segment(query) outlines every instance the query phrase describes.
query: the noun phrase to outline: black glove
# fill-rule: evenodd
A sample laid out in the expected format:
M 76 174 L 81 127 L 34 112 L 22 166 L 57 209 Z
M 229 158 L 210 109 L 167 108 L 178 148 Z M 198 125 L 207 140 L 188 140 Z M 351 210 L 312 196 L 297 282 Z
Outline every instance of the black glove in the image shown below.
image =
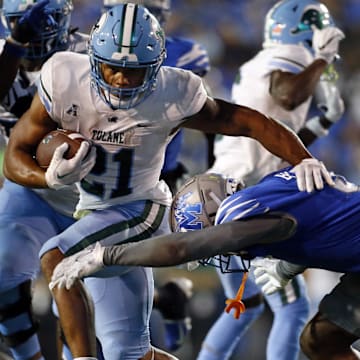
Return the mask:
M 12 31 L 11 37 L 18 43 L 25 44 L 37 37 L 46 27 L 56 28 L 57 24 L 53 17 L 50 15 L 50 11 L 47 7 L 49 0 L 42 0 L 35 5 L 27 9 L 23 15 L 18 21 L 15 25 Z

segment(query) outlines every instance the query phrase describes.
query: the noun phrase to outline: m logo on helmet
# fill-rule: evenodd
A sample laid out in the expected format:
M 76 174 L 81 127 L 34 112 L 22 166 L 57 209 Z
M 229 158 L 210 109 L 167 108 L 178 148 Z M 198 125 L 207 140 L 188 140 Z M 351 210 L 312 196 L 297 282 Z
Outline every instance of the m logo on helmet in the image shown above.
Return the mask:
M 203 229 L 203 222 L 199 220 L 199 215 L 203 214 L 203 206 L 201 202 L 196 203 L 192 204 L 187 204 L 186 199 L 192 196 L 192 191 L 188 193 L 183 195 L 178 198 L 175 203 L 174 208 L 174 216 L 176 224 L 176 232 L 183 230 L 190 231 L 199 230 Z

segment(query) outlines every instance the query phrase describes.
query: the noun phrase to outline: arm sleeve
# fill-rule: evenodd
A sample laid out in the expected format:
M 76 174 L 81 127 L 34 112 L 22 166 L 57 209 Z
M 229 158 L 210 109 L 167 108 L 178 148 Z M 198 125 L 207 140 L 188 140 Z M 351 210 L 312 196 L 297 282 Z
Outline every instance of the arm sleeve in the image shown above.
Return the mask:
M 283 214 L 268 214 L 240 221 L 236 221 L 211 227 L 198 231 L 174 233 L 145 240 L 140 242 L 121 245 L 105 248 L 103 259 L 104 265 L 123 265 L 156 267 L 173 266 L 196 260 L 205 259 L 220 254 L 237 253 L 249 246 L 261 243 L 266 243 L 285 240 L 293 234 L 296 228 L 296 222 L 293 218 Z
M 285 278 L 291 280 L 292 278 L 306 270 L 306 267 L 288 262 L 283 260 L 282 260 L 277 264 L 276 269 L 277 273 L 283 278 Z

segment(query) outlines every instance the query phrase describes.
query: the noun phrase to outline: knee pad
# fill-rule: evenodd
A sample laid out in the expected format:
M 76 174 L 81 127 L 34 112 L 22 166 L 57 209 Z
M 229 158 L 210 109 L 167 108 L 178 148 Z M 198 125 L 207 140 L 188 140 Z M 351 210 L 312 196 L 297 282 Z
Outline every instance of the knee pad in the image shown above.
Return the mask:
M 21 284 L 20 286 L 5 293 L 0 294 L 0 333 L 6 345 L 10 348 L 16 347 L 24 343 L 36 333 L 38 329 L 38 322 L 34 320 L 31 305 L 31 282 L 28 281 Z

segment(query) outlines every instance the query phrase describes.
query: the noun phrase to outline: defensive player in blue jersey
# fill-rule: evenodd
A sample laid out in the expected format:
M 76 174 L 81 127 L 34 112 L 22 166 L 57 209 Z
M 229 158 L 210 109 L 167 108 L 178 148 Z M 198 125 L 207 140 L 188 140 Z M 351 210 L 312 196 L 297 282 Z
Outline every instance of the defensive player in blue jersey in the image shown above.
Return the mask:
M 343 102 L 333 77 L 327 75 L 334 66 L 333 62 L 337 56 L 339 42 L 343 36 L 341 31 L 337 28 L 329 11 L 322 3 L 316 0 L 284 0 L 276 3 L 269 10 L 265 18 L 263 46 L 253 57 L 240 66 L 232 87 L 231 97 L 233 102 L 267 113 L 281 121 L 299 134 L 306 145 L 315 138 L 326 135 L 330 126 L 341 118 L 344 110 Z M 247 306 L 247 312 L 238 321 L 224 313 L 220 314 L 207 333 L 202 344 L 197 360 L 228 360 L 236 349 L 250 325 L 263 314 L 265 300 L 273 315 L 273 321 L 266 345 L 266 360 L 298 360 L 300 350 L 299 339 L 302 330 L 309 316 L 309 304 L 305 281 L 301 274 L 284 288 L 271 295 L 264 295 L 254 281 L 251 270 L 244 293 L 244 302 Z M 266 175 L 284 166 L 279 158 L 266 151 L 259 143 L 245 137 L 217 136 L 214 145 L 215 162 L 207 172 L 219 173 L 243 181 L 246 186 L 255 184 Z M 226 296 L 230 298 L 235 296 L 241 283 L 242 273 L 222 273 L 218 267 L 217 272 Z M 308 120 L 311 101 L 316 105 L 316 115 Z M 326 45 L 319 52 L 317 46 L 319 37 Z M 237 260 L 240 269 L 242 265 L 240 259 L 232 258 L 232 265 L 235 269 Z M 287 328 L 284 332 L 284 319 L 286 319 Z M 238 352 L 241 356 L 241 347 Z
M 112 247 L 103 247 L 98 244 L 64 260 L 54 272 L 52 285 L 71 287 L 76 278 L 88 275 L 109 264 L 155 266 L 170 266 L 224 254 L 216 259 L 221 259 L 223 265 L 232 257 L 227 254 L 239 254 L 246 259 L 270 255 L 294 264 L 282 263 L 282 274 L 290 278 L 306 267 L 319 268 L 345 273 L 334 290 L 321 301 L 318 312 L 306 326 L 301 337 L 301 348 L 310 359 L 323 360 L 345 359 L 352 360 L 358 359 L 349 346 L 360 337 L 360 320 L 356 314 L 360 311 L 359 289 L 360 267 L 358 259 L 360 255 L 359 242 L 360 191 L 358 186 L 348 182 L 341 176 L 334 176 L 335 186 L 326 186 L 324 190 L 307 193 L 298 191 L 294 173 L 291 168 L 285 168 L 266 177 L 256 185 L 240 190 L 234 181 L 215 174 L 199 175 L 187 181 L 174 198 L 172 209 L 172 225 L 181 232 L 155 238 L 149 241 Z

